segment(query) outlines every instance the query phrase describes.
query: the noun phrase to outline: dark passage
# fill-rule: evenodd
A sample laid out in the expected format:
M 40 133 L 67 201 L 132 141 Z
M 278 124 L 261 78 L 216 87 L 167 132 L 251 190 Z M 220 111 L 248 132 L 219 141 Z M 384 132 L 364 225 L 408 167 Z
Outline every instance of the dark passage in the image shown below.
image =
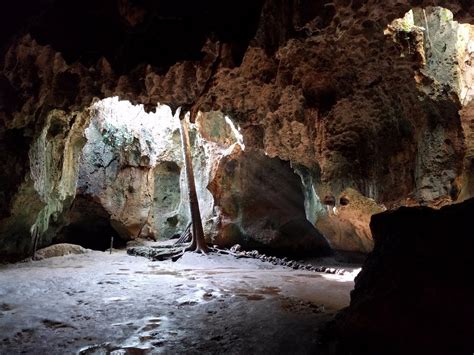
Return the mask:
M 110 247 L 110 240 L 113 235 L 114 238 L 114 248 L 122 248 L 126 246 L 126 242 L 120 238 L 118 234 L 113 228 L 110 223 L 110 216 L 100 204 L 84 196 L 78 196 L 75 200 L 67 216 L 69 223 L 58 234 L 56 242 L 61 243 L 68 243 L 77 244 L 90 249 L 104 251 Z

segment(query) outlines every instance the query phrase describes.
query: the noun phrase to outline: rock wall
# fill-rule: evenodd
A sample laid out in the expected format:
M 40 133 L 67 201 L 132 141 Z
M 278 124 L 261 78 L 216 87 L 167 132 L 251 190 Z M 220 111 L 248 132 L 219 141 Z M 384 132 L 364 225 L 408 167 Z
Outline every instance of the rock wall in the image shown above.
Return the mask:
M 162 117 L 150 117 L 142 112 L 140 108 L 115 100 L 96 104 L 96 110 L 90 126 L 85 133 L 88 142 L 84 148 L 81 160 L 78 187 L 79 195 L 88 196 L 98 202 L 110 214 L 110 222 L 113 227 L 123 239 L 128 240 L 140 236 L 144 237 L 153 236 L 153 232 L 148 228 L 144 230 L 150 216 L 150 208 L 153 204 L 155 189 L 155 175 L 154 170 L 158 163 L 180 161 L 180 144 L 176 137 L 176 122 L 172 123 L 172 117 L 166 117 L 170 122 L 163 126 L 162 131 L 157 132 L 157 125 L 146 129 L 149 119 L 162 119 Z M 178 168 L 178 179 L 177 192 L 179 196 L 179 182 L 180 168 Z M 131 119 L 135 121 L 130 123 Z
M 53 110 L 47 116 L 41 131 L 33 140 L 28 153 L 29 173 L 21 184 L 10 203 L 11 209 L 7 216 L 0 224 L 1 254 L 6 254 L 5 258 L 15 258 L 32 252 L 34 238 L 39 238 L 38 247 L 49 245 L 62 223 L 62 210 L 70 206 L 76 192 L 76 183 L 78 175 L 78 163 L 85 140 L 82 135 L 89 121 L 88 112 L 66 114 L 63 110 Z
M 169 108 L 163 106 L 154 114 L 147 114 L 137 107 L 114 99 L 97 103 L 93 105 L 91 123 L 85 132 L 87 142 L 83 150 L 80 163 L 76 198 L 72 207 L 66 214 L 64 227 L 59 233 L 58 241 L 74 242 L 88 247 L 107 248 L 111 236 L 117 236 L 124 240 L 139 238 L 166 239 L 183 231 L 190 221 L 187 187 L 183 169 L 182 150 L 179 135 L 177 118 L 171 116 Z M 213 111 L 209 113 L 200 113 L 191 131 L 191 144 L 197 189 L 207 238 L 210 243 L 226 247 L 239 243 L 246 249 L 259 248 L 278 253 L 304 253 L 312 255 L 329 253 L 329 247 L 325 239 L 306 218 L 304 206 L 305 200 L 301 187 L 301 180 L 288 163 L 276 158 L 270 158 L 259 150 L 245 150 L 238 130 L 229 119 L 219 112 Z M 81 232 L 85 236 L 80 240 Z
M 374 200 L 367 198 L 354 189 L 349 188 L 345 190 L 336 198 L 332 196 L 326 196 L 324 202 L 327 208 L 320 212 L 316 221 L 316 226 L 321 233 L 328 239 L 332 248 L 338 250 L 351 252 L 368 253 L 373 249 L 373 244 L 372 235 L 369 226 L 372 215 L 379 213 L 386 209 L 382 206 L 377 204 Z
M 95 104 L 92 122 L 85 132 L 87 143 L 84 148 L 79 168 L 78 196 L 95 201 L 107 212 L 111 226 L 123 240 L 139 238 L 166 239 L 183 231 L 190 221 L 186 180 L 184 174 L 178 118 L 172 116 L 170 109 L 162 105 L 155 114 L 146 114 L 142 107 L 119 101 L 115 98 Z M 235 144 L 236 138 L 221 113 L 213 112 L 211 118 L 206 119 L 206 126 L 193 126 L 191 133 L 192 139 L 193 162 L 196 172 L 196 181 L 203 219 L 211 224 L 207 228 L 213 230 L 212 220 L 215 216 L 213 197 L 206 188 L 215 165 L 226 152 L 227 148 Z M 208 114 L 200 114 L 199 122 Z M 213 141 L 213 135 L 222 141 Z
M 220 161 L 213 179 L 209 184 L 209 188 L 214 197 L 216 204 L 220 209 L 220 232 L 215 242 L 220 245 L 229 247 L 235 244 L 240 244 L 247 249 L 254 248 L 284 254 L 306 254 L 310 255 L 327 254 L 330 248 L 325 239 L 306 218 L 304 206 L 304 197 L 299 176 L 292 170 L 289 164 L 276 158 L 269 158 L 258 150 L 250 150 L 242 151 L 238 145 L 234 151 Z
M 439 206 L 472 196 L 471 127 L 471 42 L 466 40 L 464 48 L 442 47 L 464 28 L 451 22 L 447 13 L 426 6 L 442 5 L 452 10 L 456 19 L 466 23 L 472 22 L 474 5 L 464 1 L 376 1 L 269 1 L 263 2 L 242 2 L 235 11 L 236 16 L 227 24 L 214 23 L 218 17 L 209 18 L 209 33 L 199 29 L 188 54 L 176 47 L 176 56 L 164 56 L 153 46 L 141 45 L 157 38 L 167 37 L 157 48 L 176 42 L 173 38 L 186 40 L 178 30 L 163 32 L 164 23 L 177 21 L 171 8 L 164 18 L 156 15 L 162 10 L 159 5 L 104 2 L 98 2 L 92 6 L 76 3 L 51 8 L 38 18 L 35 24 L 11 40 L 2 52 L 0 72 L 0 136 L 6 154 L 1 158 L 4 165 L 14 167 L 14 173 L 2 175 L 1 227 L 10 231 L 9 218 L 20 220 L 21 212 L 14 212 L 16 202 L 28 200 L 31 206 L 37 205 L 22 225 L 34 225 L 44 199 L 41 191 L 34 190 L 29 164 L 25 163 L 26 153 L 45 127 L 48 115 L 54 110 L 62 110 L 67 117 L 88 108 L 94 99 L 115 96 L 145 105 L 147 111 L 154 109 L 158 103 L 205 112 L 220 111 L 240 125 L 245 145 L 307 169 L 312 181 L 305 190 L 314 191 L 319 200 L 331 195 L 337 200 L 348 188 L 356 190 L 363 196 L 387 207 L 422 204 Z M 345 216 L 343 223 L 360 236 L 356 249 L 366 251 L 366 225 L 361 227 Z M 391 23 L 415 6 L 420 9 L 426 8 L 426 21 L 416 10 L 413 25 L 403 28 L 404 22 Z M 19 232 L 1 234 L 12 240 L 30 238 L 26 227 Z M 87 31 L 73 24 L 79 13 L 90 26 Z M 246 12 L 253 19 L 240 29 L 238 19 Z M 462 57 L 460 70 L 451 68 L 455 56 Z M 19 139 L 24 148 L 12 147 L 11 139 Z M 56 33 L 67 34 L 71 38 L 64 42 Z M 40 220 L 47 222 L 51 213 L 47 212 Z M 327 235 L 339 235 L 335 226 Z M 136 233 L 138 225 L 129 226 Z

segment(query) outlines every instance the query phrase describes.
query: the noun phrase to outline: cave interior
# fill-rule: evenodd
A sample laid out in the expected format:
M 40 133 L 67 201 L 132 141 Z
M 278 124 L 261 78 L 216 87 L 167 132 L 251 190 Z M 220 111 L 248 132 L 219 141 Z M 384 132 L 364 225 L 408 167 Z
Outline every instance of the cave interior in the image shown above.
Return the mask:
M 474 5 L 468 0 L 242 0 L 237 2 L 210 0 L 16 0 L 0 12 L 0 190 L 0 354 L 413 354 L 474 354 L 474 348 L 474 108 Z

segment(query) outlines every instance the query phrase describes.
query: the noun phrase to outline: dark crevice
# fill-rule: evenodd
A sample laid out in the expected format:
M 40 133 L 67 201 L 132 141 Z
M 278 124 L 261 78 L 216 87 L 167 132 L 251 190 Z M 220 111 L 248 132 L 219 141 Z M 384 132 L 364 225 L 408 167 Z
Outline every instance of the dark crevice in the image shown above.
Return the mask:
M 126 243 L 117 233 L 110 223 L 110 216 L 104 208 L 98 203 L 83 195 L 77 196 L 67 215 L 68 224 L 60 230 L 54 242 L 59 243 L 68 243 L 77 244 L 90 249 L 104 251 L 110 247 L 111 237 L 114 237 L 114 248 L 121 248 L 125 247 Z

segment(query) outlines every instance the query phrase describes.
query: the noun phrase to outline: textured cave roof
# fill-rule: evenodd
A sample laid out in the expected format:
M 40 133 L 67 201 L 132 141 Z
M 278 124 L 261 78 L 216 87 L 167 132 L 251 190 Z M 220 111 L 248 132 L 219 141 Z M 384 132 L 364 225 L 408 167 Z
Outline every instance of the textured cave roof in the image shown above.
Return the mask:
M 296 28 L 319 16 L 321 29 L 329 25 L 335 14 L 335 7 L 349 4 L 353 10 L 360 9 L 365 2 L 373 6 L 379 6 L 378 1 L 358 0 L 245 0 L 233 1 L 211 0 L 16 0 L 3 5 L 0 14 L 0 55 L 15 38 L 29 32 L 40 45 L 51 45 L 55 51 L 61 52 L 68 63 L 78 61 L 87 66 L 95 64 L 99 58 L 105 57 L 117 74 L 127 73 L 140 64 L 151 64 L 157 73 L 164 73 L 172 64 L 187 60 L 200 60 L 203 56 L 201 50 L 207 38 L 230 43 L 234 64 L 239 65 L 249 44 L 255 37 L 262 14 L 272 13 L 273 20 L 267 21 L 270 25 L 263 28 L 264 37 L 252 45 L 262 46 L 273 52 L 290 38 L 298 36 Z M 474 14 L 474 7 L 471 0 L 440 1 L 422 0 L 406 0 L 407 5 L 413 7 L 434 5 L 450 7 L 458 20 L 469 22 Z M 403 2 L 393 4 L 394 8 L 401 7 Z

